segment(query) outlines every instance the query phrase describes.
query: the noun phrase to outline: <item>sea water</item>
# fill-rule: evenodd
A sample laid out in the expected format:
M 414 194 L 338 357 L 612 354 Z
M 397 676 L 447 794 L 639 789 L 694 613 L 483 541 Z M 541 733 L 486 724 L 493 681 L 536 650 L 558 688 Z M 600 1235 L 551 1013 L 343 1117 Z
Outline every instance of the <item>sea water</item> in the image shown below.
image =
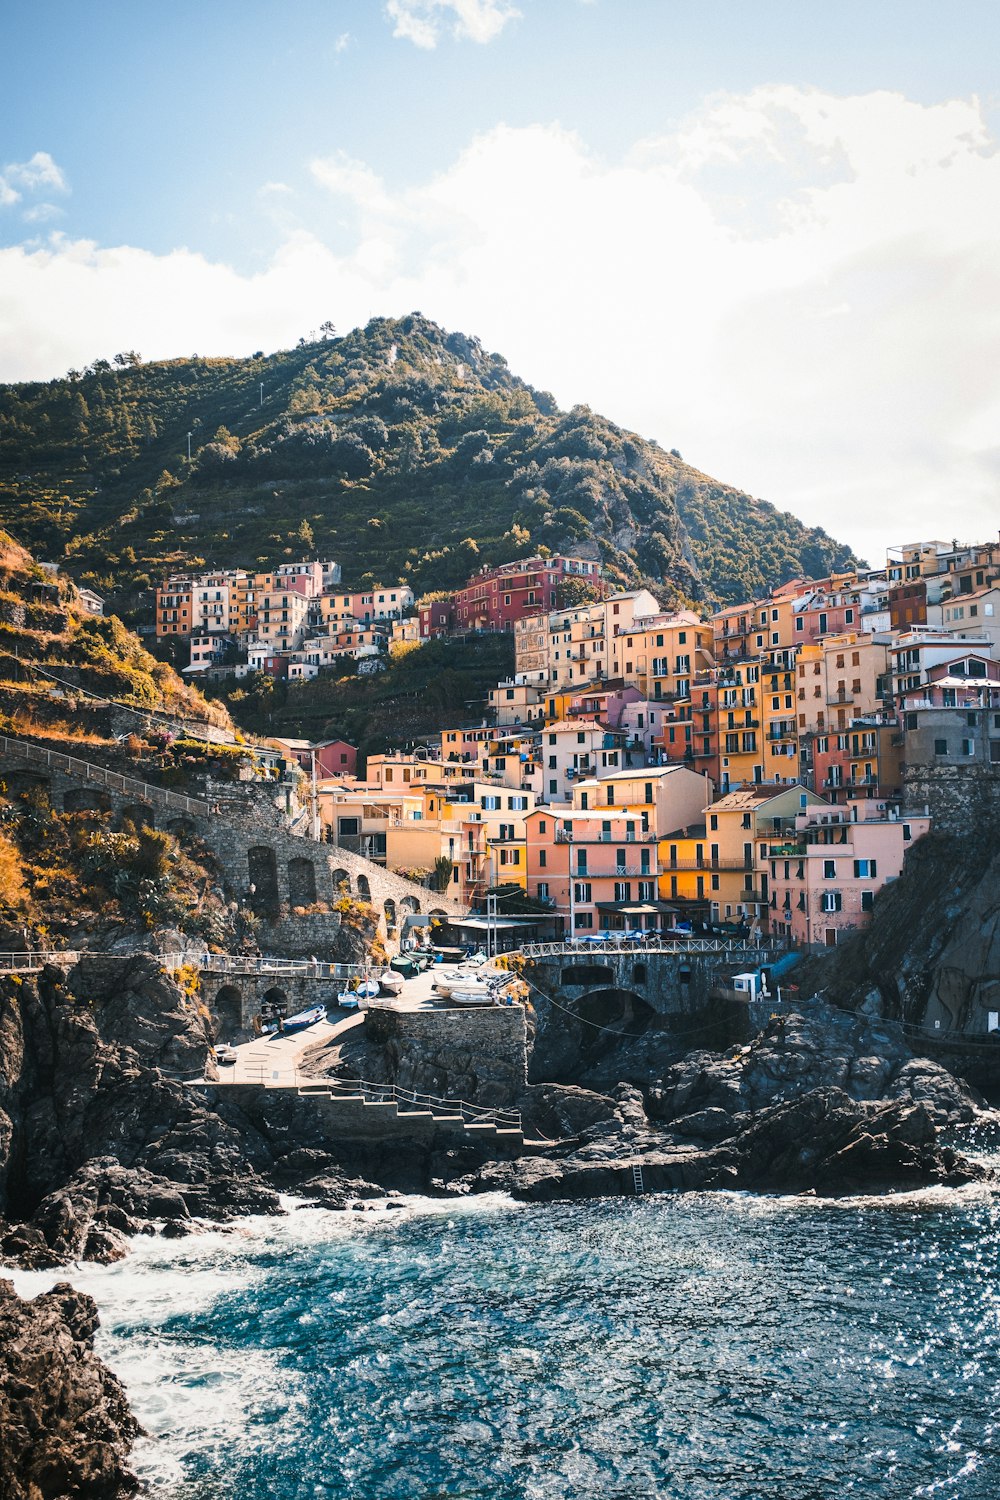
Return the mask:
M 723 1194 L 667 1195 L 525 1207 L 500 1197 L 410 1202 L 398 1212 L 336 1213 L 307 1208 L 182 1240 L 138 1240 L 132 1257 L 116 1266 L 75 1268 L 70 1279 L 96 1297 L 102 1312 L 99 1352 L 121 1376 L 148 1436 L 137 1447 L 138 1468 L 158 1500 L 457 1497 L 497 1500 L 605 1500 L 656 1496 L 679 1500 L 810 1500 L 834 1496 L 992 1500 L 1000 1493 L 1000 1200 L 988 1189 L 845 1202 Z M 43 1280 L 22 1274 L 18 1288 L 31 1294 Z

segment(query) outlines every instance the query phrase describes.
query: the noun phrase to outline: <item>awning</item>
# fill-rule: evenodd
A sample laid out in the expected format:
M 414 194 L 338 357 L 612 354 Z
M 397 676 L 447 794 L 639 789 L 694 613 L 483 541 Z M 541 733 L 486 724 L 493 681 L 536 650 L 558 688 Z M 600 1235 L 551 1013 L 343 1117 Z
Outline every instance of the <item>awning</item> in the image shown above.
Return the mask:
M 489 930 L 515 930 L 523 928 L 532 928 L 538 924 L 552 921 L 551 915 L 541 915 L 515 918 L 511 917 L 500 917 L 490 918 L 484 915 L 460 918 L 454 917 L 448 919 L 447 925 L 453 928 L 485 933 Z
M 657 901 L 640 903 L 616 902 L 596 902 L 597 908 L 602 911 L 607 911 L 622 915 L 647 915 L 672 914 L 676 912 L 676 908 L 669 903 Z

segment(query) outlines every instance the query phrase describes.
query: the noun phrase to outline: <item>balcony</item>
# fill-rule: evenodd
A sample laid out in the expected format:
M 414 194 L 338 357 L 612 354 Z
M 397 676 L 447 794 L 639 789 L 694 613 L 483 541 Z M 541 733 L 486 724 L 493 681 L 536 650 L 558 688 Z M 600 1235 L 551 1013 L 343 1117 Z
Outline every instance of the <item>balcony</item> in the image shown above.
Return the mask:
M 675 861 L 667 861 L 661 865 L 661 873 L 666 874 L 677 872 L 694 871 L 701 873 L 707 873 L 730 872 L 734 871 L 745 872 L 748 867 L 742 859 L 729 860 L 721 859 L 683 860 L 679 859 Z

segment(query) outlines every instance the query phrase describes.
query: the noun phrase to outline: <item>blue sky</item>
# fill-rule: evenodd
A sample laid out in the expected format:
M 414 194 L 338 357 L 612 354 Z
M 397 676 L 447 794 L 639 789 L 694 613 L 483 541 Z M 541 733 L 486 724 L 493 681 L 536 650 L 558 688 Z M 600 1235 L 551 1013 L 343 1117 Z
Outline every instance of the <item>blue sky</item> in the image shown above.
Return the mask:
M 0 23 L 0 379 L 43 378 L 127 346 L 149 357 L 279 347 L 330 317 L 341 327 L 412 308 L 481 336 L 528 379 L 683 450 L 690 462 L 842 534 L 867 551 L 947 526 L 982 535 L 996 528 L 999 243 L 1000 9 L 995 3 L 847 0 L 327 0 L 56 3 L 7 0 Z

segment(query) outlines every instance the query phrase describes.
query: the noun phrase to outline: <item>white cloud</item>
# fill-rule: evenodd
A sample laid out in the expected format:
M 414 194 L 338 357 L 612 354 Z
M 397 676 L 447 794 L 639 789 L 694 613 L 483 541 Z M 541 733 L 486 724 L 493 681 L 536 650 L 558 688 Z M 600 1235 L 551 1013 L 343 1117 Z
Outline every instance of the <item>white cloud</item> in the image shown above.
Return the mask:
M 708 472 L 764 496 L 875 555 L 886 542 L 939 533 L 985 535 L 996 529 L 1000 418 L 1000 158 L 975 100 L 925 107 L 886 92 L 844 99 L 813 91 L 770 88 L 709 101 L 698 116 L 612 162 L 596 156 L 578 137 L 555 126 L 499 127 L 473 140 L 448 169 L 409 189 L 394 191 L 367 165 L 341 153 L 311 163 L 313 180 L 352 208 L 349 248 L 335 252 L 306 230 L 293 232 L 265 272 L 249 277 L 183 250 L 163 256 L 54 238 L 47 248 L 0 251 L 0 379 L 44 377 L 117 348 L 138 347 L 147 357 L 286 346 L 328 316 L 340 327 L 418 308 L 448 326 L 477 334 L 532 383 L 550 388 L 565 405 L 581 401 L 673 448 Z
M 44 188 L 60 192 L 68 192 L 68 184 L 64 174 L 48 152 L 38 151 L 26 162 L 7 164 L 0 174 L 0 206 L 12 206 L 22 200 L 25 192 L 31 193 L 38 189 Z
M 454 37 L 484 44 L 494 41 L 508 22 L 520 16 L 520 12 L 506 0 L 387 0 L 385 11 L 388 19 L 394 23 L 393 35 L 411 42 L 422 49 L 429 50 L 436 46 L 442 30 L 450 18 Z
M 352 40 L 352 36 L 350 32 L 345 31 L 337 36 L 334 43 L 334 52 L 338 54 L 344 52 L 350 44 Z

